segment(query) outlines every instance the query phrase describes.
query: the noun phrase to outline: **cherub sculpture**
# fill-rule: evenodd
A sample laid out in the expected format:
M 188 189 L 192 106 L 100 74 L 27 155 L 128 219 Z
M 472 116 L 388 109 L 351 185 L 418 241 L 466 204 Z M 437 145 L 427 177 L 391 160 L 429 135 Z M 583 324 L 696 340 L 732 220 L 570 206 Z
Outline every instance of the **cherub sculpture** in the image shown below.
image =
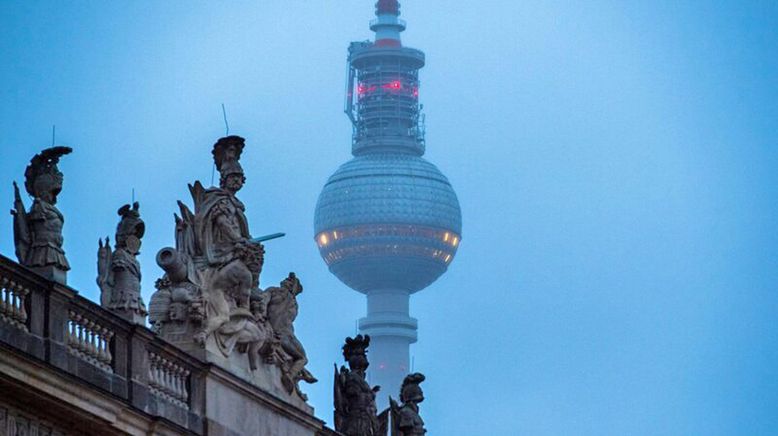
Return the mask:
M 14 239 L 17 257 L 20 263 L 32 269 L 50 279 L 65 284 L 67 271 L 71 268 L 64 253 L 62 230 L 64 222 L 64 216 L 55 206 L 63 184 L 63 175 L 59 170 L 57 165 L 61 156 L 71 153 L 72 149 L 68 147 L 59 146 L 46 149 L 33 157 L 25 172 L 25 188 L 29 195 L 33 197 L 33 203 L 30 210 L 26 213 L 16 181 L 13 185 L 15 197 L 14 208 L 11 212 L 14 218 Z
M 400 399 L 403 403 L 401 407 L 390 397 L 390 406 L 392 417 L 392 436 L 423 436 L 426 432 L 423 421 L 419 414 L 419 403 L 424 402 L 424 396 L 422 391 L 420 385 L 425 379 L 425 375 L 418 373 L 414 373 L 405 377 L 402 384 L 400 395 Z
M 109 240 L 106 236 L 105 242 L 99 240 L 98 259 L 98 272 L 97 283 L 101 290 L 101 305 L 136 324 L 145 325 L 146 309 L 140 294 L 141 280 L 141 274 L 140 265 L 136 257 L 139 253 L 142 238 L 145 232 L 145 223 L 140 219 L 139 203 L 135 202 L 132 207 L 125 205 L 118 210 L 118 214 L 121 218 L 115 234 L 115 250 L 111 249 Z

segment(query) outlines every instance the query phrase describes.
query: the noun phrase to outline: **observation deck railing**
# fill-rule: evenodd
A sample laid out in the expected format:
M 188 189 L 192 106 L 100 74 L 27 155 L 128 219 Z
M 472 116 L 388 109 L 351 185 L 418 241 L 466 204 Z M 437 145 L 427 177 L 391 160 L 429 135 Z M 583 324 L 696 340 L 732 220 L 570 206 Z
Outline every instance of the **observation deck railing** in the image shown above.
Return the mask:
M 405 20 L 398 18 L 396 19 L 396 23 L 394 23 L 383 21 L 377 18 L 376 19 L 372 19 L 369 23 L 369 25 L 371 29 L 376 26 L 381 25 L 392 25 L 400 27 L 402 27 L 402 29 L 406 29 L 407 27 L 407 23 Z

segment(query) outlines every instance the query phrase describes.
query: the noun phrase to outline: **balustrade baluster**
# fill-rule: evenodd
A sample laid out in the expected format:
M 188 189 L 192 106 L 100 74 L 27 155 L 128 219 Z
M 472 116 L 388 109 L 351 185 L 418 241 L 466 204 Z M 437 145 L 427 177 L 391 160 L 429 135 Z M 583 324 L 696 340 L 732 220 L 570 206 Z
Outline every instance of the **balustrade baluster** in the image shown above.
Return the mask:
M 96 362 L 100 362 L 97 358 L 97 340 L 98 336 L 97 333 L 100 328 L 94 321 L 90 321 L 89 328 L 90 337 L 89 346 L 89 351 L 90 355 Z
M 78 325 L 77 328 L 78 336 L 77 334 L 76 350 L 83 352 L 84 348 L 84 334 L 85 334 L 84 330 L 83 319 L 80 314 L 76 314 L 76 321 Z
M 182 397 L 182 389 L 181 368 L 177 366 L 175 368 L 174 377 L 175 383 L 174 383 L 176 398 L 180 400 Z
M 76 329 L 74 320 L 75 314 L 73 311 L 69 311 L 68 315 L 67 330 L 67 343 L 69 347 L 73 346 L 76 335 Z
M 188 404 L 189 393 L 187 383 L 188 385 L 188 380 L 190 373 L 190 371 L 186 370 L 183 371 L 182 386 L 182 398 L 184 402 Z
M 167 392 L 171 397 L 175 398 L 173 387 L 172 372 L 171 367 L 172 365 L 170 361 L 164 360 L 165 383 L 165 387 Z
M 111 365 L 113 362 L 113 357 L 111 353 L 111 346 L 110 348 L 112 337 L 113 339 L 114 333 L 111 331 L 106 329 L 105 344 L 105 358 L 108 365 Z
M 101 365 L 105 364 L 104 353 L 104 333 L 106 329 L 98 324 L 95 329 L 96 343 L 96 358 Z
M 174 390 L 176 398 L 180 400 L 181 398 L 182 393 L 181 388 L 181 377 L 180 372 L 181 368 L 179 366 L 175 365 L 173 368 Z
M 19 291 L 20 293 L 20 304 L 19 321 L 25 326 L 27 321 L 28 316 L 26 310 L 26 298 L 29 294 L 29 289 L 20 287 Z
M 15 321 L 18 319 L 19 315 L 19 308 L 18 310 L 19 302 L 19 298 L 18 293 L 16 290 L 16 286 L 15 282 L 11 288 L 11 300 L 12 302 L 10 314 L 12 320 Z
M 11 294 L 9 286 L 9 280 L 5 279 L 3 281 L 3 288 L 2 286 L 3 293 L 2 298 L 3 296 L 3 314 L 8 314 L 10 310 L 11 305 L 10 300 Z

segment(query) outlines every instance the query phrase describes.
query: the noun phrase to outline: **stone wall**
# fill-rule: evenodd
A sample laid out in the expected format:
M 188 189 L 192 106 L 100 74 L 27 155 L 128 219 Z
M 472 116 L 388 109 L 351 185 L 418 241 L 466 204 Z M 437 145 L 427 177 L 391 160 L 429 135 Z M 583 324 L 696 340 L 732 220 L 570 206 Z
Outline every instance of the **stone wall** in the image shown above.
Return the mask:
M 6 404 L 0 403 L 0 436 L 75 436 L 75 433 L 70 433 L 43 419 L 36 416 L 29 411 L 23 412 Z
M 311 408 L 296 406 L 218 366 L 190 354 L 174 346 L 144 327 L 130 322 L 79 296 L 78 292 L 66 286 L 47 280 L 15 262 L 0 255 L 0 426 L 0 435 L 150 435 L 273 435 L 314 436 L 337 435 L 313 415 Z M 51 423 L 64 418 L 64 425 L 56 426 Z

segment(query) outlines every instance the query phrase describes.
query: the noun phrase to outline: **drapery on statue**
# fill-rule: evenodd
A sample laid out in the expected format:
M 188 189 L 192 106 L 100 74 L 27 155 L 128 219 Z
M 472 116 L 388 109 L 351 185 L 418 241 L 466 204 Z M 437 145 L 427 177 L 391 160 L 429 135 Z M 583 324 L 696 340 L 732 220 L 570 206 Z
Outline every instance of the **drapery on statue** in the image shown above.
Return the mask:
M 335 413 L 334 411 L 335 429 L 346 436 L 375 436 L 382 434 L 379 427 L 375 398 L 380 387 L 376 386 L 371 388 L 366 379 L 366 371 L 369 365 L 366 354 L 370 341 L 369 335 L 358 335 L 354 338 L 346 337 L 345 344 L 342 348 L 344 359 L 348 362 L 349 368 L 341 365 L 340 372 L 335 364 L 334 397 Z
M 62 248 L 63 242 L 62 231 L 64 220 L 62 213 L 55 207 L 58 194 L 62 191 L 63 177 L 57 166 L 61 156 L 71 153 L 72 148 L 59 146 L 46 149 L 33 157 L 25 172 L 25 190 L 34 198 L 30 210 L 26 213 L 16 181 L 13 183 L 15 199 L 14 208 L 11 212 L 14 218 L 14 239 L 17 258 L 21 264 L 30 268 L 50 279 L 66 284 L 66 274 L 70 267 Z
M 420 384 L 425 380 L 425 376 L 420 373 L 414 373 L 405 377 L 402 384 L 400 395 L 400 400 L 404 403 L 400 407 L 390 396 L 390 407 L 392 418 L 392 436 L 423 436 L 426 432 L 423 421 L 419 414 L 419 405 L 424 399 L 423 391 L 421 389 Z
M 245 183 L 244 173 L 239 161 L 246 141 L 238 136 L 228 136 L 218 140 L 213 149 L 214 162 L 220 174 L 220 187 L 204 188 L 200 181 L 188 186 L 194 202 L 194 212 L 179 201 L 180 216 L 176 215 L 176 248 L 164 248 L 157 254 L 157 262 L 166 273 L 156 284 L 158 291 L 151 297 L 149 319 L 154 330 L 173 343 L 198 346 L 229 359 L 235 351 L 247 354 L 250 370 L 256 370 L 261 362 L 276 364 L 281 370 L 283 387 L 291 394 L 296 393 L 306 399 L 296 386 L 299 380 L 310 382 L 317 381 L 304 367 L 307 362 L 304 349 L 294 335 L 293 322 L 297 314 L 296 296 L 303 288 L 293 274 L 278 287 L 263 291 L 258 286 L 264 260 L 264 246 L 250 236 L 244 204 L 235 196 Z
M 115 250 L 111 250 L 109 238 L 106 237 L 105 242 L 99 239 L 98 260 L 98 272 L 97 283 L 101 290 L 101 305 L 136 324 L 145 325 L 146 309 L 140 294 L 141 280 L 141 274 L 140 265 L 136 257 L 139 253 L 142 238 L 145 232 L 145 223 L 140 219 L 139 203 L 135 202 L 132 207 L 125 205 L 118 210 L 118 214 L 121 218 L 115 234 Z
M 167 272 L 162 281 L 162 296 L 168 291 L 170 303 L 187 303 L 186 313 L 179 313 L 184 321 L 190 320 L 197 324 L 196 330 L 192 332 L 194 341 L 204 347 L 212 346 L 227 359 L 236 347 L 239 352 L 248 353 L 250 368 L 255 370 L 271 336 L 269 329 L 258 324 L 250 309 L 250 297 L 253 289 L 257 288 L 263 261 L 264 250 L 261 244 L 252 243 L 245 214 L 245 205 L 235 196 L 246 180 L 239 160 L 245 144 L 243 137 L 229 136 L 218 140 L 213 149 L 214 162 L 220 174 L 220 187 L 206 189 L 199 181 L 188 187 L 194 202 L 194 213 L 180 201 L 181 217 L 176 216 L 176 249 L 166 248 L 161 250 L 157 257 L 158 264 Z M 154 323 L 158 322 L 155 303 Z
M 267 317 L 285 355 L 281 363 L 281 367 L 283 375 L 282 382 L 290 393 L 294 390 L 304 399 L 308 398 L 300 391 L 298 383 L 302 380 L 308 383 L 314 383 L 318 380 L 304 367 L 308 362 L 306 353 L 302 345 L 295 335 L 293 323 L 297 316 L 299 308 L 296 298 L 303 290 L 302 284 L 293 271 L 287 278 L 281 282 L 280 287 L 270 287 L 264 291 L 271 297 L 267 303 Z

